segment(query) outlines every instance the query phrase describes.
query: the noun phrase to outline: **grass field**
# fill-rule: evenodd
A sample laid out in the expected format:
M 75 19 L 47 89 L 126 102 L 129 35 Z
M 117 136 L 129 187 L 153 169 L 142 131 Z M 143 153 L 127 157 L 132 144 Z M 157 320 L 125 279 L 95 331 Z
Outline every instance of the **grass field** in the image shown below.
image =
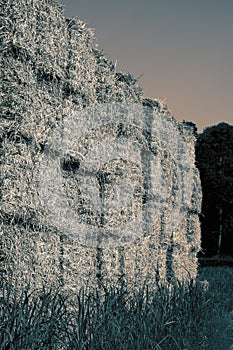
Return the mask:
M 206 292 L 206 282 L 195 285 L 191 282 L 189 286 L 176 286 L 170 294 L 167 289 L 159 287 L 159 293 L 154 293 L 152 301 L 146 301 L 148 295 L 146 289 L 133 298 L 129 298 L 127 291 L 124 287 L 116 289 L 109 288 L 105 292 L 104 300 L 100 300 L 98 293 L 90 294 L 84 300 L 84 292 L 80 291 L 73 301 L 57 290 L 43 291 L 38 298 L 31 290 L 23 291 L 20 296 L 14 296 L 14 291 L 8 286 L 3 286 L 3 296 L 0 303 L 0 349 L 31 350 L 68 349 L 125 350 L 130 349 L 134 350 L 151 349 L 174 350 L 178 349 L 187 350 L 229 350 L 233 341 L 233 269 L 228 267 L 202 267 L 199 271 L 198 280 L 206 280 L 210 283 Z

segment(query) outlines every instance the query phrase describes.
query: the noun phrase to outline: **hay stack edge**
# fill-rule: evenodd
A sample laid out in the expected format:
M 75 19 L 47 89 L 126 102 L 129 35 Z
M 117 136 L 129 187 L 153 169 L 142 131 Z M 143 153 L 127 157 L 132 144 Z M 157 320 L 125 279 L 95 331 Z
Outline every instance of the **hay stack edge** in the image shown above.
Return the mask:
M 44 285 L 62 286 L 66 291 L 75 291 L 84 286 L 98 289 L 99 283 L 115 285 L 118 280 L 124 280 L 128 287 L 135 289 L 142 286 L 144 282 L 153 290 L 155 278 L 163 283 L 195 279 L 197 272 L 197 253 L 200 249 L 200 227 L 199 218 L 201 198 L 201 189 L 198 170 L 194 169 L 193 191 L 191 205 L 181 223 L 167 236 L 163 230 L 166 215 L 165 211 L 151 234 L 121 246 L 105 248 L 86 247 L 71 239 L 65 232 L 61 233 L 48 219 L 45 209 L 41 201 L 39 189 L 39 175 L 40 161 L 51 133 L 65 117 L 76 111 L 80 111 L 92 105 L 117 102 L 124 103 L 137 103 L 143 106 L 147 106 L 172 122 L 184 139 L 194 168 L 195 158 L 194 146 L 195 138 L 193 128 L 186 123 L 178 123 L 171 115 L 168 109 L 158 101 L 143 98 L 143 92 L 132 75 L 117 71 L 115 66 L 109 61 L 98 47 L 93 30 L 87 27 L 83 21 L 76 19 L 65 19 L 62 6 L 58 2 L 51 0 L 23 0 L 17 1 L 1 0 L 1 13 L 3 20 L 1 31 L 1 55 L 2 67 L 0 140 L 1 166 L 0 255 L 0 267 L 1 281 L 8 280 L 21 290 L 29 281 L 36 289 Z M 174 185 L 172 163 L 167 162 L 167 167 L 171 182 L 171 192 Z M 167 199 L 167 210 L 172 210 L 172 195 Z

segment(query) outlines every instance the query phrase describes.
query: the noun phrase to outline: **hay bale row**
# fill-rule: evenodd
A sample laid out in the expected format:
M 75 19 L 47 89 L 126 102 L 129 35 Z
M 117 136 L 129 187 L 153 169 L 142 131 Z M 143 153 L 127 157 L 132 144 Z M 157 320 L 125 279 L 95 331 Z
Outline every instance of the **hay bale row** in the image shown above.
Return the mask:
M 40 167 L 45 147 L 49 143 L 52 133 L 61 122 L 75 111 L 79 112 L 93 105 L 116 102 L 141 104 L 162 115 L 181 133 L 194 165 L 194 137 L 191 129 L 185 125 L 177 123 L 166 108 L 158 101 L 143 98 L 143 92 L 132 75 L 116 71 L 116 67 L 109 61 L 98 47 L 93 30 L 86 27 L 85 23 L 77 19 L 65 19 L 61 5 L 54 0 L 22 0 L 15 2 L 3 0 L 1 10 L 3 17 L 1 39 L 3 76 L 1 90 L 2 94 L 0 135 L 1 147 L 1 212 L 0 256 L 2 277 L 13 280 L 20 289 L 29 281 L 38 289 L 42 284 L 62 284 L 64 289 L 75 290 L 87 284 L 91 287 L 98 287 L 100 282 L 114 284 L 122 277 L 130 287 L 138 288 L 145 280 L 153 289 L 155 277 L 159 277 L 162 282 L 195 278 L 197 270 L 196 254 L 200 247 L 200 230 L 198 217 L 201 196 L 199 176 L 197 172 L 193 184 L 193 195 L 192 204 L 182 222 L 170 233 L 165 229 L 168 218 L 172 211 L 172 195 L 175 187 L 174 164 L 161 155 L 160 160 L 166 170 L 167 185 L 171 193 L 159 220 L 154 223 L 154 230 L 147 236 L 117 247 L 99 249 L 82 245 L 58 229 L 48 218 L 40 193 Z M 71 191 L 75 184 L 72 178 L 64 174 L 67 191 L 71 206 L 75 207 L 78 198 Z

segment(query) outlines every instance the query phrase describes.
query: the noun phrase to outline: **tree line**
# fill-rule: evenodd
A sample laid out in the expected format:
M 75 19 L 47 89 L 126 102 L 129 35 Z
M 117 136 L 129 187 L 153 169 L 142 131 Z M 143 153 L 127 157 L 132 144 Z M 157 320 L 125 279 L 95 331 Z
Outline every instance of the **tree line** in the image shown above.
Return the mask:
M 233 257 L 233 126 L 223 122 L 220 124 L 205 128 L 201 134 L 197 134 L 197 129 L 195 129 L 197 138 L 196 147 L 196 164 L 200 172 L 203 195 L 202 206 L 202 213 L 200 218 L 202 235 L 202 251 L 199 255 L 204 257 L 223 256 L 229 256 Z

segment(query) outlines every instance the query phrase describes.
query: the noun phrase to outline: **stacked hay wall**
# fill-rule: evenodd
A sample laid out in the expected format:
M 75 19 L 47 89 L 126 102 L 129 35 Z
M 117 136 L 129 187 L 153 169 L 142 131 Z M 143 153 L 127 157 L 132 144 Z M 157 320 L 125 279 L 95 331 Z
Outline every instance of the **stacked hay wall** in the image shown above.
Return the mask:
M 167 236 L 163 228 L 166 222 L 166 212 L 172 211 L 172 199 L 167 199 L 167 206 L 150 235 L 129 243 L 123 246 L 100 249 L 84 246 L 73 240 L 64 232 L 60 232 L 48 217 L 40 195 L 40 164 L 46 144 L 50 139 L 52 131 L 68 116 L 95 104 L 119 102 L 138 103 L 159 113 L 169 120 L 180 133 L 185 141 L 191 160 L 194 164 L 194 146 L 195 138 L 192 131 L 187 125 L 177 123 L 159 102 L 143 98 L 143 92 L 132 75 L 116 71 L 115 67 L 98 48 L 93 30 L 86 27 L 85 23 L 76 19 L 65 19 L 61 6 L 54 0 L 22 0 L 15 2 L 8 0 L 1 0 L 1 12 L 3 19 L 1 49 L 2 60 L 1 111 L 0 137 L 1 145 L 1 176 L 0 247 L 1 277 L 12 281 L 20 288 L 29 282 L 37 288 L 44 284 L 62 285 L 65 289 L 74 290 L 86 285 L 96 288 L 99 282 L 115 284 L 122 277 L 129 286 L 138 288 L 145 281 L 153 288 L 155 277 L 164 282 L 195 278 L 197 270 L 197 261 L 196 254 L 200 249 L 200 231 L 198 215 L 200 208 L 201 191 L 198 172 L 194 177 L 192 203 L 181 223 Z M 172 163 L 167 162 L 167 170 L 172 180 Z

